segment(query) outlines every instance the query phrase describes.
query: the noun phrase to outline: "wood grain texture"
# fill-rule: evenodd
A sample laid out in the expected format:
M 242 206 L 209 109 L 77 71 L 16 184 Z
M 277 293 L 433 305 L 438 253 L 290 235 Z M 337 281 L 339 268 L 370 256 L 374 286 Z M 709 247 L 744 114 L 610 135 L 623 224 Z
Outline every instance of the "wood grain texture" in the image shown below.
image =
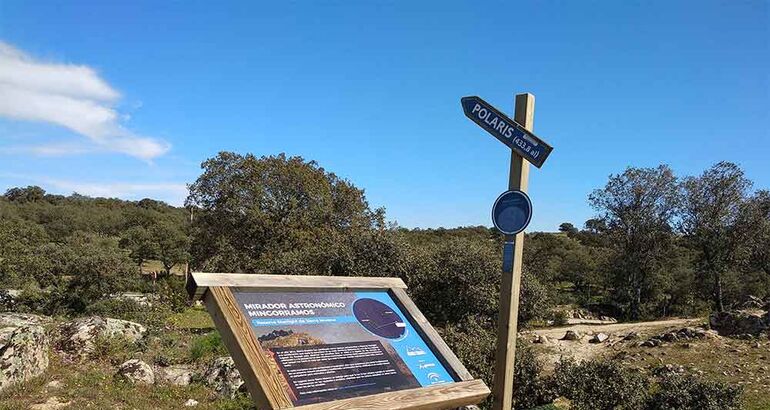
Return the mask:
M 216 286 L 210 288 L 206 295 L 206 305 L 222 337 L 224 343 L 234 360 L 252 398 L 260 409 L 281 409 L 293 407 L 277 376 L 272 370 L 263 351 L 251 329 L 250 325 L 241 312 L 232 293 L 229 288 Z
M 493 405 L 494 410 L 512 409 L 514 364 L 516 345 L 517 327 L 524 238 L 524 231 L 514 237 L 506 237 L 506 241 L 514 240 L 514 247 L 513 266 L 511 272 L 503 272 L 501 280 L 500 313 L 498 321 L 498 330 L 493 391 L 494 400 Z M 509 174 L 509 190 L 520 190 L 525 192 L 528 190 L 529 162 L 512 150 Z M 535 97 L 531 94 L 526 93 L 516 95 L 514 120 L 528 130 L 533 131 Z
M 273 290 L 312 289 L 332 289 L 336 290 L 361 289 L 406 288 L 405 284 L 400 278 L 384 277 L 343 277 L 321 276 L 288 275 L 249 274 L 235 273 L 214 273 L 192 272 L 188 277 L 186 286 L 189 296 L 194 300 L 202 298 L 207 288 L 214 286 L 233 287 L 244 287 L 267 288 Z
M 354 409 L 377 410 L 422 410 L 451 409 L 468 405 L 476 404 L 485 399 L 491 392 L 481 380 L 473 380 L 442 385 L 397 391 L 315 404 L 296 407 L 297 410 L 345 410 Z
M 473 380 L 472 376 L 462 363 L 447 345 L 414 303 L 403 289 L 391 289 L 390 291 L 396 299 L 396 300 L 407 312 L 411 317 L 418 328 L 418 330 L 434 352 L 438 353 L 438 356 L 443 358 L 450 369 L 459 379 L 464 381 Z

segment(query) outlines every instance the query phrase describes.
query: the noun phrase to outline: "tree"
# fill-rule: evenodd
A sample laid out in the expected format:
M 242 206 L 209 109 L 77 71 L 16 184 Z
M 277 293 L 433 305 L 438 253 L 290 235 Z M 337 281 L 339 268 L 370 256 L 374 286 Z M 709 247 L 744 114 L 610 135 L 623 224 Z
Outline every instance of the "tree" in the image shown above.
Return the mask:
M 325 170 L 313 161 L 306 161 L 300 157 L 287 157 L 283 154 L 258 158 L 251 154 L 245 155 L 223 152 L 201 164 L 204 172 L 191 186 L 186 204 L 196 208 L 194 221 L 195 239 L 192 248 L 193 261 L 196 266 L 219 270 L 256 272 L 270 270 L 271 261 L 281 260 L 284 253 L 317 252 L 317 248 L 325 239 L 345 237 L 366 230 L 384 228 L 384 209 L 371 210 L 361 189 Z M 320 273 L 325 269 L 323 265 L 318 267 Z
M 632 319 L 640 319 L 643 297 L 655 291 L 653 286 L 656 276 L 662 273 L 672 246 L 672 234 L 671 223 L 677 204 L 677 190 L 676 179 L 669 167 L 662 165 L 656 168 L 629 168 L 622 174 L 612 175 L 604 188 L 596 190 L 589 196 L 589 201 L 593 208 L 599 212 L 598 219 L 610 246 L 614 252 L 612 268 L 621 299 L 629 303 L 629 314 Z
M 578 229 L 571 223 L 567 222 L 565 222 L 559 225 L 559 231 L 568 235 L 569 236 L 578 233 Z
M 119 244 L 121 248 L 127 249 L 132 260 L 138 265 L 139 273 L 141 273 L 144 262 L 156 258 L 159 253 L 158 243 L 153 239 L 155 239 L 148 229 L 140 225 L 128 228 L 124 231 L 121 237 Z
M 696 260 L 696 270 L 700 278 L 707 283 L 711 283 L 711 291 L 714 309 L 724 311 L 723 283 L 724 275 L 738 260 L 743 244 L 739 221 L 740 210 L 746 200 L 747 192 L 752 184 L 737 165 L 727 162 L 719 162 L 699 176 L 686 178 L 681 185 L 682 196 L 679 227 L 697 253 Z
M 152 248 L 156 253 L 156 257 L 160 260 L 163 265 L 167 275 L 171 275 L 171 270 L 175 265 L 188 262 L 189 256 L 190 238 L 183 230 L 181 226 L 172 223 L 168 221 L 157 221 L 150 229 L 148 233 L 151 239 Z
M 745 252 L 742 256 L 744 265 L 749 269 L 762 272 L 770 276 L 770 191 L 764 190 L 760 190 L 745 202 L 741 208 L 739 215 L 739 226 L 742 232 L 743 243 L 746 244 Z
M 33 202 L 41 200 L 45 197 L 45 191 L 38 186 L 29 186 L 25 188 L 16 187 L 8 189 L 4 195 L 9 201 L 22 203 L 27 202 Z
M 65 269 L 66 276 L 71 277 L 65 297 L 70 308 L 77 312 L 81 312 L 92 303 L 115 293 L 135 289 L 138 283 L 139 276 L 136 272 L 133 263 L 125 251 L 119 248 L 115 239 L 87 233 L 75 233 L 68 242 L 71 253 Z

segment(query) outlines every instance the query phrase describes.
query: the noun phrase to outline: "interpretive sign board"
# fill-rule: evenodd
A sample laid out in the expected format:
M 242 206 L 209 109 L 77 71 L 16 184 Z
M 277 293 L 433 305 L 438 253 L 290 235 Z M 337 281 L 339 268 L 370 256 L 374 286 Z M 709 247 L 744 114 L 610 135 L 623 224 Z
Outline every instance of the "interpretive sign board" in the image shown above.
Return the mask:
M 258 408 L 273 409 L 289 408 L 316 409 L 364 408 L 371 409 L 450 408 L 478 403 L 490 393 L 482 381 L 473 379 L 406 294 L 404 282 L 397 278 L 359 278 L 314 276 L 192 273 L 188 277 L 187 289 L 193 299 L 203 299 Z

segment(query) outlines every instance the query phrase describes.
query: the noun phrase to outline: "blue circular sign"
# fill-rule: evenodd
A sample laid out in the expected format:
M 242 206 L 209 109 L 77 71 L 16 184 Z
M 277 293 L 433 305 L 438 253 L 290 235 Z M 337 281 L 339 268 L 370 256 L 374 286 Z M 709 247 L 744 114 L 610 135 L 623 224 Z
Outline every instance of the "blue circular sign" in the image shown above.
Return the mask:
M 515 235 L 524 230 L 528 225 L 531 219 L 532 211 L 532 206 L 531 201 L 527 194 L 518 190 L 511 190 L 503 193 L 496 200 L 492 210 L 492 218 L 494 226 L 502 233 L 506 235 Z

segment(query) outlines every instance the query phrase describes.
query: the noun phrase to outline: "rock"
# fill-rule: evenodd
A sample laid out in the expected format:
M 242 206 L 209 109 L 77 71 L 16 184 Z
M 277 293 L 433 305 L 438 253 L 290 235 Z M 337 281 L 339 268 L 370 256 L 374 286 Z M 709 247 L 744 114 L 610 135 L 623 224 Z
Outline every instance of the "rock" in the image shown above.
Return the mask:
M 44 328 L 36 325 L 25 325 L 21 326 L 10 326 L 0 327 L 0 391 L 13 384 L 25 381 L 41 374 L 48 368 L 49 362 L 48 353 L 50 342 Z
M 205 383 L 216 391 L 221 396 L 233 398 L 237 392 L 242 388 L 244 383 L 231 357 L 219 357 L 211 362 L 205 370 L 203 374 L 203 379 Z
M 536 335 L 533 340 L 532 342 L 538 344 L 546 344 L 549 342 L 548 338 L 544 335 Z
M 602 343 L 608 339 L 609 337 L 607 334 L 603 333 L 596 333 L 589 341 L 589 343 Z
M 154 295 L 150 294 L 137 293 L 131 292 L 126 292 L 118 294 L 114 295 L 111 295 L 110 299 L 121 300 L 129 300 L 135 302 L 138 306 L 147 307 L 152 307 L 152 299 L 154 299 Z
M 131 342 L 136 342 L 144 337 L 146 332 L 146 328 L 140 324 L 128 321 L 110 318 L 104 318 L 97 316 L 77 319 L 62 325 L 59 330 L 59 337 L 55 347 L 75 358 L 84 358 L 94 351 L 95 345 L 95 341 L 99 338 L 110 338 L 115 337 L 122 338 Z
M 158 369 L 156 373 L 158 380 L 172 385 L 181 386 L 186 386 L 191 383 L 194 372 L 189 366 L 181 365 L 175 365 Z
M 656 338 L 652 338 L 645 341 L 639 346 L 648 347 L 657 347 L 661 345 L 662 343 L 661 339 Z
M 743 311 L 730 311 L 728 312 L 716 312 L 711 314 L 709 320 L 711 328 L 717 331 L 721 336 L 744 334 L 749 334 L 756 335 L 770 328 L 770 311 L 762 315 L 756 313 Z
M 579 341 L 582 337 L 582 336 L 579 332 L 571 330 L 567 330 L 562 340 Z
M 62 402 L 59 398 L 54 396 L 49 398 L 45 403 L 35 404 L 29 407 L 32 410 L 53 410 L 60 409 L 68 407 L 71 403 L 70 401 Z
M 49 323 L 53 320 L 48 317 L 31 314 L 18 313 L 12 312 L 8 312 L 4 313 L 0 313 L 0 327 L 10 327 L 33 326 L 41 326 Z
M 635 340 L 639 339 L 639 335 L 638 332 L 634 331 L 631 331 L 622 339 L 626 341 Z
M 675 332 L 667 332 L 669 333 L 665 333 L 660 336 L 660 339 L 667 342 L 675 342 L 679 340 L 679 338 Z
M 61 381 L 57 380 L 53 380 L 46 384 L 46 388 L 49 389 L 58 389 L 62 387 L 63 385 L 63 383 Z
M 131 359 L 121 364 L 117 372 L 116 376 L 133 384 L 154 384 L 155 380 L 155 376 L 151 367 L 146 363 L 137 359 Z
M 199 403 L 199 402 L 193 399 L 188 399 L 184 404 L 185 407 L 193 407 L 198 405 Z
M 16 289 L 4 289 L 0 291 L 0 309 L 7 310 L 11 310 L 16 307 L 17 299 L 21 295 L 21 291 Z

